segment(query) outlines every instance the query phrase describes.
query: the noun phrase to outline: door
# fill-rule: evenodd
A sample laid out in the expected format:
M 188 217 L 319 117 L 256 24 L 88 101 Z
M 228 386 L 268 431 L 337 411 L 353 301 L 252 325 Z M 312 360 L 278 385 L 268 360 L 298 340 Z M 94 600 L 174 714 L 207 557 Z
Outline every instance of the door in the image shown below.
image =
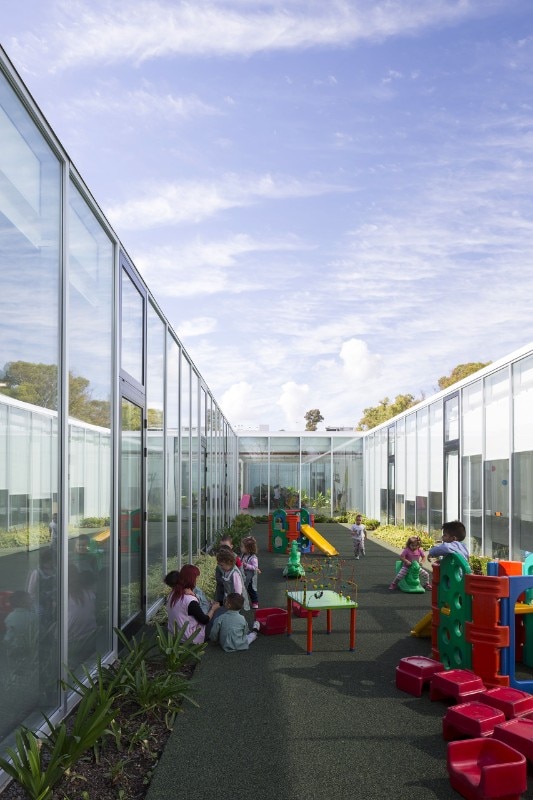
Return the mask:
M 120 594 L 119 603 L 120 616 L 119 623 L 121 629 L 133 630 L 142 624 L 144 607 L 144 562 L 143 558 L 144 546 L 144 506 L 143 499 L 144 445 L 143 441 L 144 421 L 143 409 L 131 400 L 123 396 L 121 402 L 120 474 L 119 583 Z

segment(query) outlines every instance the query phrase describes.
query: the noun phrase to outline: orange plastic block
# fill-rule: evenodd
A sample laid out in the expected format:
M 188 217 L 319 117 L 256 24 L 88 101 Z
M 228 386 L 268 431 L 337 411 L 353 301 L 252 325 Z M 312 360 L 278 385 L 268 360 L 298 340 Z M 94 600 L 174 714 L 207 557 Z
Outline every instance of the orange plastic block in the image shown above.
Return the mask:
M 521 690 L 510 687 L 497 686 L 487 690 L 479 697 L 480 701 L 499 709 L 505 714 L 506 719 L 518 717 L 533 712 L 533 695 Z
M 448 743 L 447 766 L 451 784 L 456 791 L 468 800 L 485 800 L 500 798 L 507 800 L 519 800 L 520 796 L 527 788 L 527 762 L 522 754 L 500 741 L 492 738 L 476 738 Z
M 503 712 L 477 700 L 452 706 L 448 709 L 443 719 L 443 737 L 446 741 L 467 737 L 491 736 L 497 724 L 505 722 L 505 716 Z
M 485 687 L 481 678 L 470 670 L 456 669 L 446 671 L 437 673 L 431 678 L 430 689 L 430 700 L 438 700 L 452 698 L 459 702 L 478 698 L 485 691 Z

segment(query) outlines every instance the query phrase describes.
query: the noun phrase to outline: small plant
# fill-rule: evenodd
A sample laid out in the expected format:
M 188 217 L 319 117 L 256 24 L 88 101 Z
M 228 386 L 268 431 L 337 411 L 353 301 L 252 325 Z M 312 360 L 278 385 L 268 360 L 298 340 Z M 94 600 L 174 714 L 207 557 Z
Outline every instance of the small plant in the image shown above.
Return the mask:
M 199 662 L 207 646 L 205 642 L 199 643 L 194 642 L 195 633 L 186 638 L 185 633 L 187 624 L 173 634 L 157 623 L 156 624 L 157 631 L 156 640 L 165 665 L 168 670 L 172 672 L 181 672 L 186 665 Z
M 65 726 L 60 726 L 64 729 L 58 734 L 58 739 L 53 748 L 46 756 L 46 767 L 43 762 L 43 742 L 37 738 L 36 734 L 24 727 L 20 728 L 15 735 L 16 749 L 7 748 L 7 753 L 11 761 L 0 758 L 0 767 L 18 783 L 26 792 L 30 800 L 48 800 L 52 795 L 52 789 L 63 776 L 65 770 L 70 765 L 69 757 L 64 751 Z
M 125 690 L 125 696 L 140 709 L 131 716 L 137 716 L 142 713 L 147 713 L 163 710 L 171 726 L 177 713 L 182 712 L 182 700 L 186 699 L 195 704 L 189 696 L 191 682 L 179 675 L 169 674 L 165 676 L 150 676 L 147 671 L 145 662 L 133 673 L 125 669 L 123 685 Z

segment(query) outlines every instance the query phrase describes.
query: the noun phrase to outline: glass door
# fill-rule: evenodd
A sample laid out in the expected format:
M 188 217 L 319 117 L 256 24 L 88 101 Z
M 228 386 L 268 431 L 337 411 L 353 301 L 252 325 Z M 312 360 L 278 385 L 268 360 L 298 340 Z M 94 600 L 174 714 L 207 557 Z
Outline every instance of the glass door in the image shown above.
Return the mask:
M 143 411 L 141 407 L 123 396 L 121 406 L 120 504 L 119 549 L 120 629 L 141 624 L 143 608 L 143 562 L 144 540 L 143 473 Z

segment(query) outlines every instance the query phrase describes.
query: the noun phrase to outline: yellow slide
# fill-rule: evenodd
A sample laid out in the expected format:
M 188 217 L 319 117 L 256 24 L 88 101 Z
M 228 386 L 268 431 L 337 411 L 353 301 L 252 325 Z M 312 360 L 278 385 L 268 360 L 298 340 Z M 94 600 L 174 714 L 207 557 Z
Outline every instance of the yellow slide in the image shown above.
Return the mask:
M 302 534 L 323 551 L 327 555 L 332 556 L 339 555 L 338 551 L 325 539 L 321 535 L 318 531 L 307 524 L 302 524 L 300 528 Z
M 411 632 L 411 636 L 419 638 L 431 638 L 432 620 L 432 612 L 428 612 L 415 626 Z

